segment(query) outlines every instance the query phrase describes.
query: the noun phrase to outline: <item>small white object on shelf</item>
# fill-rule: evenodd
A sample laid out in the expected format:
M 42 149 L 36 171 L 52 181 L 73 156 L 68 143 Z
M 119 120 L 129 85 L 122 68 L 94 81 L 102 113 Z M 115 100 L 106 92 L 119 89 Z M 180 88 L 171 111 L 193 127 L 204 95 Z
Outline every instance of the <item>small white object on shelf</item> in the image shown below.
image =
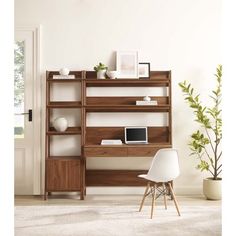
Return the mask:
M 75 75 L 53 75 L 53 79 L 75 79 Z
M 119 139 L 104 139 L 101 141 L 101 145 L 121 145 L 122 143 L 123 142 Z
M 53 125 L 56 130 L 56 131 L 61 132 L 63 132 L 67 129 L 68 125 L 68 121 L 63 117 L 59 117 L 55 119 L 54 118 Z
M 68 68 L 61 68 L 59 72 L 61 76 L 62 75 L 69 75 L 69 71 L 70 72 Z
M 106 73 L 109 78 L 112 79 L 116 79 L 118 74 L 118 72 L 116 71 L 107 71 Z
M 157 101 L 155 100 L 151 101 L 136 101 L 136 105 L 158 105 Z
M 143 101 L 151 101 L 151 97 L 147 96 L 146 95 L 143 99 Z

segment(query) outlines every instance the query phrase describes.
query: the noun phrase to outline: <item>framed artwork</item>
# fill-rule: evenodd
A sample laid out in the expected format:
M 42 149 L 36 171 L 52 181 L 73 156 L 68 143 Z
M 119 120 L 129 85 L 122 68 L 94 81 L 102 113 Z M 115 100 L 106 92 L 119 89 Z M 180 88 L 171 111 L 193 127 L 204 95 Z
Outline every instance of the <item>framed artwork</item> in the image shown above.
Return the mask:
M 146 63 L 147 62 L 143 63 L 139 63 L 138 68 L 138 74 L 139 78 L 144 78 L 149 79 L 150 77 L 150 63 Z
M 138 52 L 136 51 L 117 51 L 116 54 L 116 70 L 118 71 L 118 75 L 117 78 L 132 78 L 137 79 L 138 77 Z

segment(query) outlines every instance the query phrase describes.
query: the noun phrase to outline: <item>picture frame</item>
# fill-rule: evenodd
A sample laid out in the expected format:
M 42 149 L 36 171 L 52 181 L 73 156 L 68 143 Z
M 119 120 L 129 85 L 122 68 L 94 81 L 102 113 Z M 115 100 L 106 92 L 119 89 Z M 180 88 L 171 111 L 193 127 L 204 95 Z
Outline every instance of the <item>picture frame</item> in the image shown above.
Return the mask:
M 138 74 L 139 78 L 148 79 L 150 78 L 150 63 L 148 62 L 140 62 L 138 66 Z
M 116 70 L 118 71 L 118 75 L 117 78 L 124 79 L 126 78 L 131 79 L 138 79 L 138 52 L 136 51 L 117 51 L 116 54 Z

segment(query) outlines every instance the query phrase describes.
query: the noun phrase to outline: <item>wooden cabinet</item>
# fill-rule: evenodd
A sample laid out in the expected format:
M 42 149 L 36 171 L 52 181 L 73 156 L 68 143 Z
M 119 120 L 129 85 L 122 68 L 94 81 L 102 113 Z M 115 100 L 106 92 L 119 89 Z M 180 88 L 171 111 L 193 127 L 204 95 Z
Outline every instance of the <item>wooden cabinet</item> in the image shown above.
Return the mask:
M 81 165 L 80 160 L 76 159 L 78 158 L 73 159 L 69 158 L 61 159 L 63 158 L 53 159 L 51 158 L 46 161 L 46 173 L 47 177 L 46 180 L 46 188 L 49 192 L 58 191 L 76 191 L 80 190 L 81 186 L 80 176 L 81 174 Z
M 53 154 L 52 147 L 56 137 L 67 139 L 73 135 L 77 146 L 80 146 L 82 150 L 83 134 L 82 136 L 83 130 L 81 129 L 82 119 L 82 99 L 82 71 L 73 71 L 69 74 L 75 75 L 75 79 L 54 79 L 52 75 L 57 75 L 60 73 L 56 71 L 47 71 L 46 76 L 46 121 L 45 154 L 45 191 L 44 198 L 47 199 L 47 193 L 54 192 L 73 191 L 80 192 L 80 198 L 84 199 L 84 192 L 85 188 L 84 183 L 84 175 L 85 163 L 83 155 L 83 151 L 77 153 L 73 156 L 69 155 L 57 155 Z M 69 108 L 73 114 L 68 114 L 75 120 L 79 117 L 73 117 L 74 114 L 80 114 L 80 125 L 78 121 L 75 121 L 76 125 L 69 122 L 68 127 L 64 132 L 57 132 L 53 126 L 52 122 L 55 117 L 54 112 L 60 112 L 57 114 L 63 115 L 63 112 L 68 113 Z M 56 93 L 57 86 L 62 87 L 62 93 L 65 87 L 67 87 L 67 93 L 70 93 L 70 89 L 71 89 L 79 94 L 76 94 L 77 100 L 62 100 L 61 95 L 58 95 L 56 101 L 52 93 Z M 63 142 L 56 148 L 63 148 Z M 79 89 L 75 91 L 75 87 Z

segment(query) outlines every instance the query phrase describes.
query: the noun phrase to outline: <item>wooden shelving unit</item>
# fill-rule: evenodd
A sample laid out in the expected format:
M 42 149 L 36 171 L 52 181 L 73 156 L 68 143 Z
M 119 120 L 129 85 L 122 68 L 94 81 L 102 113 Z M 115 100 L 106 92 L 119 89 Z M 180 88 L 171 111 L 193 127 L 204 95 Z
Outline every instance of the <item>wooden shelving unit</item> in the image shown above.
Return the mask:
M 150 79 L 120 79 L 112 80 L 108 79 L 102 80 L 95 79 L 97 75 L 92 71 L 86 71 L 83 85 L 84 97 L 84 120 L 85 124 L 84 149 L 84 154 L 86 158 L 93 157 L 104 157 L 108 158 L 117 157 L 153 157 L 158 149 L 172 147 L 172 130 L 171 95 L 171 71 L 152 71 L 151 74 Z M 124 127 L 88 127 L 86 124 L 86 115 L 91 112 L 144 112 L 167 113 L 168 115 L 167 126 L 153 127 L 148 127 L 149 143 L 150 144 L 140 145 L 100 145 L 102 139 L 120 139 L 124 142 Z M 167 96 L 153 96 L 152 99 L 157 101 L 159 105 L 151 106 L 136 106 L 136 100 L 142 100 L 143 97 L 122 97 L 118 96 L 108 97 L 90 97 L 86 95 L 87 89 L 92 87 L 107 87 L 108 89 L 111 87 L 161 87 L 167 90 Z M 145 185 L 145 181 L 137 177 L 138 174 L 146 173 L 146 170 L 117 170 L 86 170 L 86 186 L 140 186 Z
M 58 83 L 63 84 L 82 83 L 82 71 L 73 71 L 69 74 L 75 75 L 75 79 L 53 79 L 53 75 L 57 75 L 60 74 L 56 71 L 47 71 L 46 76 L 46 119 L 45 158 L 46 159 L 45 166 L 45 190 L 44 199 L 47 200 L 47 194 L 50 194 L 52 192 L 66 192 L 73 191 L 80 192 L 80 199 L 84 199 L 85 187 L 84 183 L 85 169 L 85 162 L 83 154 L 74 156 L 52 156 L 51 153 L 50 146 L 52 142 L 52 136 L 56 136 L 58 135 L 62 136 L 75 135 L 81 136 L 80 143 L 78 140 L 78 145 L 82 147 L 83 138 L 81 126 L 79 127 L 69 127 L 63 132 L 58 132 L 51 126 L 50 121 L 52 115 L 53 109 L 69 109 L 82 110 L 82 84 L 80 90 L 81 96 L 80 101 L 51 101 L 51 95 L 52 85 Z
M 96 79 L 96 73 L 93 71 L 73 71 L 70 73 L 75 75 L 76 79 L 52 79 L 53 75 L 59 72 L 53 72 L 47 72 L 46 109 L 46 167 L 45 190 L 45 199 L 48 192 L 59 191 L 80 191 L 82 200 L 84 197 L 86 186 L 142 186 L 147 183 L 136 175 L 148 172 L 145 170 L 118 170 L 114 168 L 113 170 L 92 170 L 86 169 L 86 158 L 95 157 L 99 158 L 103 157 L 107 158 L 118 157 L 130 157 L 134 158 L 143 157 L 153 157 L 158 149 L 172 147 L 172 120 L 171 97 L 171 71 L 151 71 L 150 75 L 150 79 L 118 79 L 114 80 L 108 79 Z M 167 125 L 148 127 L 149 144 L 141 145 L 100 145 L 102 139 L 120 139 L 124 142 L 124 127 L 91 127 L 87 126 L 87 114 L 94 113 L 107 112 L 115 113 L 119 112 L 134 113 L 138 112 L 145 113 L 167 113 Z M 152 100 L 156 100 L 159 105 L 151 106 L 136 106 L 136 100 L 143 100 L 141 96 L 126 97 L 116 96 L 109 97 L 101 96 L 87 96 L 87 90 L 92 87 L 109 89 L 111 87 L 158 87 L 166 90 L 166 96 L 151 96 Z M 52 156 L 50 153 L 50 137 L 56 135 L 80 135 L 81 155 L 75 156 Z M 58 132 L 50 125 L 51 109 L 67 108 L 78 109 L 81 111 L 81 127 L 70 127 L 64 132 Z M 81 83 L 81 101 L 50 101 L 50 86 L 55 83 Z

